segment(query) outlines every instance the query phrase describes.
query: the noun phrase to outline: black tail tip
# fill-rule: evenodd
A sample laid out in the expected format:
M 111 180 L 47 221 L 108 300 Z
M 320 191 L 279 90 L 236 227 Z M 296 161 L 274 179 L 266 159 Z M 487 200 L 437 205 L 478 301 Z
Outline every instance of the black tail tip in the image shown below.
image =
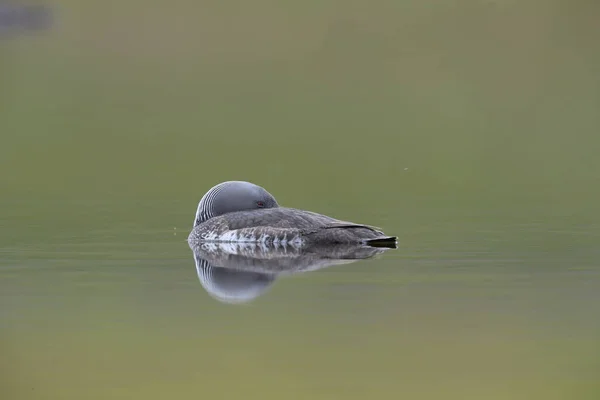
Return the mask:
M 397 248 L 397 237 L 382 237 L 380 238 L 373 239 L 367 240 L 366 239 L 365 244 L 372 247 L 387 248 Z

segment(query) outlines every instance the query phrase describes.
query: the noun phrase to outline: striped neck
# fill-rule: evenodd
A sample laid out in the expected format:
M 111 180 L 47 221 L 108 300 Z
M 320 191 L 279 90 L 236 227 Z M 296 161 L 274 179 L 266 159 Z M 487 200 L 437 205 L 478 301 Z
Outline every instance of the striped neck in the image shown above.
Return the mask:
M 202 223 L 215 216 L 214 209 L 215 198 L 216 198 L 218 194 L 224 187 L 226 183 L 222 183 L 212 188 L 204 195 L 200 201 L 198 206 L 197 211 L 194 222 L 194 227 L 201 223 Z
M 194 222 L 193 227 L 195 227 L 200 224 L 212 217 L 202 208 L 202 205 L 199 205 L 197 211 Z
M 241 181 L 227 181 L 216 185 L 209 190 L 202 198 L 199 203 L 194 222 L 194 227 L 210 219 L 227 213 L 246 210 L 251 210 L 261 208 L 267 208 L 278 207 L 277 202 L 272 195 L 263 188 L 252 183 Z

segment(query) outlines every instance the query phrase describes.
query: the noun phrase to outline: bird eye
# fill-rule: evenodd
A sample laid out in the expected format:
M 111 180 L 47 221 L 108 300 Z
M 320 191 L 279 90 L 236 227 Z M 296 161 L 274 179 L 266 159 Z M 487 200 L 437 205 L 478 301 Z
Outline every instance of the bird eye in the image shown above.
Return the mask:
M 259 208 L 263 208 L 264 207 L 264 203 L 261 201 L 257 201 L 257 203 L 256 203 Z

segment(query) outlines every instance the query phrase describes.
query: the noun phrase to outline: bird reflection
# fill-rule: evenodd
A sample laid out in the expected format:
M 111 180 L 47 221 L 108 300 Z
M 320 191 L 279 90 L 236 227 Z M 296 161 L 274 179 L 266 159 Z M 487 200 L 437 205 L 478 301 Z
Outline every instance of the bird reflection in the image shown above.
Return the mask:
M 249 302 L 266 293 L 277 277 L 318 270 L 329 266 L 352 263 L 361 260 L 371 258 L 397 246 L 381 247 L 372 247 L 364 245 L 343 245 L 313 246 L 298 248 L 291 246 L 285 247 L 253 243 L 221 243 L 189 242 L 190 247 L 193 251 L 198 277 L 202 286 L 212 297 L 221 302 L 232 304 L 237 304 Z

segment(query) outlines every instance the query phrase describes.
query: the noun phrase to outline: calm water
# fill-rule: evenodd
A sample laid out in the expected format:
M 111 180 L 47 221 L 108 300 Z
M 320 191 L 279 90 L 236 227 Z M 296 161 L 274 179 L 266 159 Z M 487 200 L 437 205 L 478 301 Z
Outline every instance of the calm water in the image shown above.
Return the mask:
M 424 1 L 323 2 L 178 2 L 152 6 L 138 0 L 116 2 L 45 1 L 52 17 L 41 31 L 14 30 L 0 38 L 0 396 L 9 400 L 214 398 L 277 399 L 600 399 L 600 135 L 600 58 L 597 2 L 538 1 L 441 3 Z M 214 184 L 230 179 L 251 181 L 265 187 L 283 205 L 324 213 L 338 218 L 377 226 L 399 238 L 398 247 L 374 258 L 276 278 L 259 296 L 241 305 L 219 301 L 201 285 L 193 253 L 186 241 L 199 198 Z
M 600 321 L 597 317 L 600 298 L 600 272 L 598 268 L 597 229 L 562 218 L 539 220 L 525 215 L 515 221 L 490 219 L 480 215 L 459 215 L 446 219 L 430 217 L 409 226 L 381 211 L 358 219 L 372 221 L 399 235 L 399 247 L 372 259 L 279 278 L 251 303 L 231 304 L 218 301 L 199 284 L 193 253 L 186 243 L 186 228 L 137 226 L 130 220 L 114 222 L 121 227 L 57 228 L 57 234 L 16 239 L 2 249 L 1 267 L 3 382 L 9 398 L 152 398 L 201 396 L 267 398 L 362 398 L 370 396 L 395 399 L 398 393 L 417 398 L 434 398 L 449 395 L 453 398 L 593 398 L 598 391 Z M 43 224 L 24 217 L 8 219 L 9 225 L 36 232 Z M 178 204 L 153 206 L 176 209 Z M 352 216 L 352 210 L 344 210 L 343 217 Z M 193 218 L 193 206 L 186 217 Z M 389 215 L 402 214 L 389 209 Z

